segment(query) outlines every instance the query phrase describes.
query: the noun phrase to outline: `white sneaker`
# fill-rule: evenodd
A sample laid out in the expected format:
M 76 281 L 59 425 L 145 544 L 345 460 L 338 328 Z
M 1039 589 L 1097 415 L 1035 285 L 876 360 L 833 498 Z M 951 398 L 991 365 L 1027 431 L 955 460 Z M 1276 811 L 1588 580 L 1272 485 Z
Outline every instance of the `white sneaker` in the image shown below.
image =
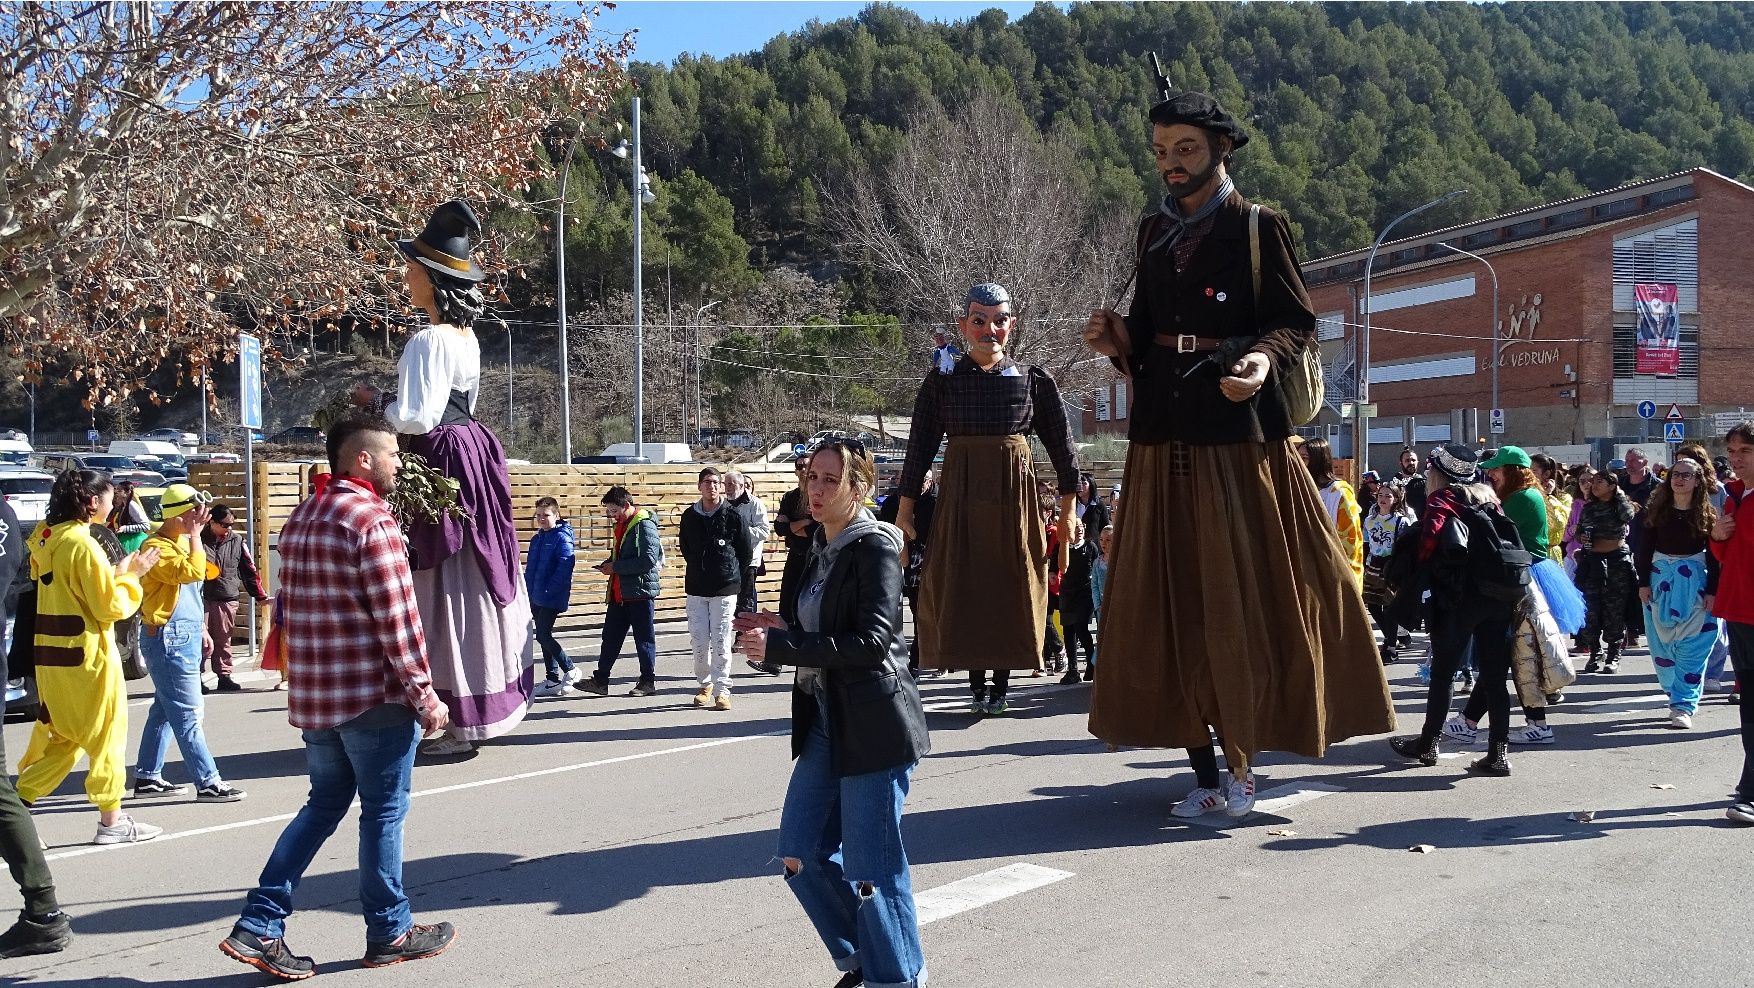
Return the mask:
M 93 843 L 99 845 L 108 845 L 149 841 L 159 836 L 164 832 L 162 828 L 136 821 L 130 815 L 122 814 L 115 824 L 109 826 L 99 825 Z
M 1678 709 L 1671 709 L 1669 723 L 1670 729 L 1687 730 L 1693 727 L 1692 715 Z
M 536 685 L 533 691 L 533 695 L 538 698 L 554 698 L 566 695 L 569 688 L 569 682 L 554 680 L 545 680 Z
M 1529 722 L 1523 730 L 1511 733 L 1508 738 L 1509 743 L 1515 745 L 1533 745 L 1552 744 L 1555 740 L 1555 734 L 1551 728 L 1543 724 Z
M 1226 814 L 1232 818 L 1243 818 L 1254 809 L 1256 801 L 1254 776 L 1250 771 L 1241 779 L 1232 778 L 1228 786 L 1226 800 Z
M 1219 790 L 1200 787 L 1196 787 L 1185 797 L 1174 805 L 1171 811 L 1172 815 L 1181 818 L 1195 818 L 1217 809 L 1224 805 L 1224 796 Z
M 580 682 L 584 675 L 583 670 L 576 666 L 567 672 L 565 678 L 565 684 L 570 685 Z
M 1477 742 L 1479 732 L 1477 727 L 1469 725 L 1465 718 L 1459 713 L 1450 717 L 1442 726 L 1442 733 L 1444 737 L 1464 744 L 1472 744 Z
M 1726 818 L 1739 824 L 1754 825 L 1754 801 L 1739 799 L 1726 810 Z

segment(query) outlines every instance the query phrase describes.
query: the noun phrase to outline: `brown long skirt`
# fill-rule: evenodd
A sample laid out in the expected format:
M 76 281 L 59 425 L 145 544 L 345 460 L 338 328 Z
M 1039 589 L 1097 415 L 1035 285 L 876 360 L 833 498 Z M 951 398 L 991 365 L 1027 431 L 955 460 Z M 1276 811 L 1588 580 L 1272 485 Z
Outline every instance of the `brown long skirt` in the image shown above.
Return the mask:
M 1218 731 L 1233 767 L 1252 762 L 1254 753 L 1275 749 L 1318 758 L 1332 742 L 1392 730 L 1394 711 L 1358 586 L 1313 482 L 1288 442 L 1193 446 L 1176 443 L 1131 446 L 1125 467 L 1125 504 L 1117 520 L 1100 621 L 1101 654 L 1089 721 L 1091 734 L 1113 744 L 1146 747 L 1194 747 L 1209 743 L 1208 725 Z
M 923 666 L 948 670 L 999 669 L 1036 669 L 1042 652 L 1047 616 L 1047 544 L 1029 443 L 1024 436 L 950 436 L 938 488 L 938 499 L 922 575 L 917 635 Z

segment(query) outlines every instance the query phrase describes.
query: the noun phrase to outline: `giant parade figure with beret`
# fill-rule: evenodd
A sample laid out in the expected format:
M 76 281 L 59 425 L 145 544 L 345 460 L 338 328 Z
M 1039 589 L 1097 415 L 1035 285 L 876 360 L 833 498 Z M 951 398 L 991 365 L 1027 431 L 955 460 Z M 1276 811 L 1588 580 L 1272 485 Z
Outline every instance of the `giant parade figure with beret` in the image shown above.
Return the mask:
M 1150 111 L 1153 153 L 1168 194 L 1140 226 L 1136 289 L 1127 315 L 1097 310 L 1083 330 L 1087 342 L 1133 380 L 1125 506 L 1118 513 L 1101 616 L 1102 650 L 1090 715 L 1090 732 L 1113 745 L 1186 748 L 1197 785 L 1172 811 L 1186 818 L 1221 809 L 1241 818 L 1255 806 L 1253 759 L 1264 750 L 1318 757 L 1337 740 L 1390 731 L 1394 715 L 1364 604 L 1317 490 L 1289 441 L 1294 426 L 1281 390 L 1315 337 L 1315 320 L 1284 215 L 1246 201 L 1234 186 L 1226 164 L 1249 137 L 1213 97 L 1184 91 L 1164 99 Z M 1224 750 L 1231 778 L 1220 779 L 1213 743 L 1214 732 Z
M 397 390 L 384 407 L 384 416 L 404 438 L 405 448 L 457 483 L 461 516 L 414 522 L 408 534 L 414 583 L 435 691 L 451 711 L 449 733 L 426 743 L 421 753 L 436 756 L 468 754 L 476 742 L 500 736 L 515 728 L 524 717 L 533 691 L 533 634 L 528 596 L 524 588 L 504 452 L 498 437 L 473 415 L 481 374 L 480 346 L 472 324 L 487 311 L 482 285 L 488 275 L 472 257 L 482 227 L 468 203 L 455 199 L 438 207 L 419 236 L 396 244 L 406 258 L 405 278 L 412 304 L 427 314 L 430 324 L 409 338 L 399 362 Z

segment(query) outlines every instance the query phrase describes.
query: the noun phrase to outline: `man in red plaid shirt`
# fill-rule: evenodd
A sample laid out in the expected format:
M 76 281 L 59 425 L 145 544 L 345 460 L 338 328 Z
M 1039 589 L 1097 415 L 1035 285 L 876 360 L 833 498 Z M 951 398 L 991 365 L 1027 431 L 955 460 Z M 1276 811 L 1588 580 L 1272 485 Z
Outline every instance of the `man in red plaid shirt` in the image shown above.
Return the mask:
M 392 489 L 400 462 L 395 433 L 383 422 L 349 421 L 335 427 L 328 436 L 328 456 L 334 475 L 324 490 L 295 509 L 281 533 L 280 627 L 289 671 L 289 721 L 303 731 L 311 782 L 309 800 L 281 835 L 233 933 L 220 944 L 221 952 L 270 974 L 297 981 L 317 973 L 310 958 L 293 955 L 284 942 L 285 921 L 292 911 L 292 892 L 320 848 L 344 816 L 357 792 L 360 802 L 360 893 L 367 930 L 364 966 L 375 967 L 434 956 L 454 942 L 452 924 L 414 925 L 402 882 L 402 831 L 409 803 L 413 760 L 420 737 L 444 730 L 449 711 L 433 692 L 403 534 L 382 498 Z

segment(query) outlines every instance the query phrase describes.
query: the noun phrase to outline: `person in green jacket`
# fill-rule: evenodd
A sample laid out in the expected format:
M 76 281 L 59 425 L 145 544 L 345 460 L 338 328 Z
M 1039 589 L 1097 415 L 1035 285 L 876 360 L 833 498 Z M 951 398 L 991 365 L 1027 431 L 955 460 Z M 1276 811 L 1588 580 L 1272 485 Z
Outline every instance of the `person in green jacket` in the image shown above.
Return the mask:
M 650 696 L 656 692 L 655 677 L 656 648 L 654 610 L 663 558 L 656 518 L 650 510 L 638 507 L 625 487 L 613 486 L 602 498 L 604 517 L 614 526 L 610 557 L 595 568 L 609 579 L 598 667 L 593 675 L 574 684 L 577 691 L 602 696 L 608 696 L 610 673 L 621 652 L 627 634 L 631 630 L 640 667 L 639 679 L 628 696 Z

